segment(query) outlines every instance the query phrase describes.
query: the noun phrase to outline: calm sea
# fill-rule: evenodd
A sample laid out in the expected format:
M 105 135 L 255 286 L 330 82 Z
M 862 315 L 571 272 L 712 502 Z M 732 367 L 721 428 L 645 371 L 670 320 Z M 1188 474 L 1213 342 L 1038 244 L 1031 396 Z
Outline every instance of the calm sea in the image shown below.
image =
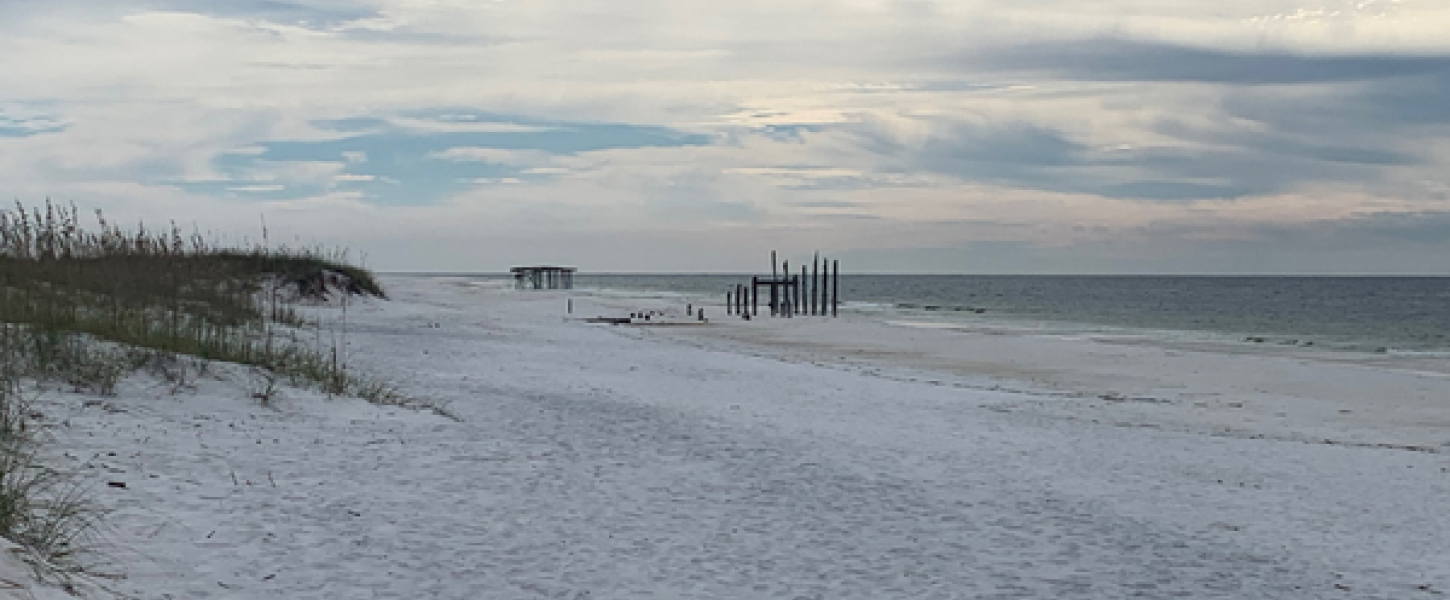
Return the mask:
M 1276 277 L 871 275 L 846 275 L 840 278 L 841 311 L 905 325 L 979 330 L 1188 342 L 1279 345 L 1424 357 L 1450 356 L 1450 277 Z M 574 283 L 581 293 L 655 296 L 693 302 L 723 312 L 726 291 L 749 280 L 749 275 L 579 274 Z M 507 281 L 507 276 L 476 275 L 481 278 Z
M 1378 277 L 1252 277 L 843 275 L 839 284 L 843 311 L 871 314 L 885 320 L 927 326 L 1014 330 L 1066 335 L 1133 336 L 1302 346 L 1338 350 L 1450 356 L 1450 278 Z M 723 306 L 725 293 L 736 283 L 748 281 L 744 275 L 579 275 L 575 287 L 598 293 L 638 293 L 683 297 Z

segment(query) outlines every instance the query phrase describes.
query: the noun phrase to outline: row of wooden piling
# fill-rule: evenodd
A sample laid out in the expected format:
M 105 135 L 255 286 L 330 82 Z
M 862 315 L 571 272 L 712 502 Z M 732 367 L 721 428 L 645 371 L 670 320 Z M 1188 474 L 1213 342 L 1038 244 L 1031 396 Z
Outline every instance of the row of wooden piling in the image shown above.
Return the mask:
M 800 276 L 792 275 L 788 260 L 778 264 L 776 252 L 772 251 L 771 256 L 772 274 L 770 278 L 752 277 L 750 284 L 736 284 L 733 290 L 726 293 L 726 310 L 728 315 L 738 315 L 747 319 L 760 314 L 760 287 L 766 287 L 769 291 L 767 306 L 769 315 L 789 318 L 797 315 L 824 316 L 828 314 L 833 317 L 838 316 L 839 302 L 839 260 L 823 259 L 816 252 L 811 266 L 801 265 Z

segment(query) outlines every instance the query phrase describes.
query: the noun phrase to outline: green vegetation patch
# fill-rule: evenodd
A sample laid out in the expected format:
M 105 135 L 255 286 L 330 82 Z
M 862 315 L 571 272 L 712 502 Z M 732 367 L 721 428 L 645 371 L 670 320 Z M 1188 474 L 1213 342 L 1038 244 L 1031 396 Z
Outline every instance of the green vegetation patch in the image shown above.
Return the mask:
M 335 351 L 299 342 L 297 328 L 307 325 L 290 303 L 299 300 L 325 300 L 335 294 L 386 297 L 370 272 L 318 251 L 261 248 L 241 249 L 214 246 L 198 235 L 184 236 L 175 226 L 163 231 L 125 231 L 108 223 L 98 212 L 96 231 L 80 227 L 76 209 L 59 209 L 47 203 L 45 210 L 20 208 L 0 215 L 0 322 L 21 325 L 32 341 L 29 362 L 34 364 L 33 376 L 52 378 L 75 371 L 71 362 L 98 371 L 95 376 L 104 381 L 107 368 L 85 361 L 56 361 L 83 352 L 75 349 L 77 336 L 157 351 L 250 365 L 280 372 L 300 383 L 311 382 L 331 393 L 347 394 L 379 388 L 373 381 L 361 385 L 348 376 Z
M 369 271 L 347 263 L 345 253 L 326 254 L 318 250 L 220 247 L 197 235 L 185 236 L 174 226 L 160 231 L 120 229 L 97 212 L 97 227 L 82 228 L 76 208 L 59 208 L 47 202 L 44 209 L 17 208 L 0 214 L 0 535 L 25 547 L 51 565 L 66 565 L 94 523 L 94 512 L 65 478 L 39 465 L 28 430 L 21 381 L 61 383 L 77 391 L 111 395 L 126 375 L 143 368 L 184 385 L 188 365 L 220 360 L 249 366 L 262 384 L 252 396 L 265 404 L 271 401 L 278 380 L 384 404 L 413 405 L 389 384 L 349 372 L 334 335 L 326 348 L 318 325 L 307 322 L 294 307 L 299 302 L 341 299 L 344 317 L 349 296 L 386 297 Z

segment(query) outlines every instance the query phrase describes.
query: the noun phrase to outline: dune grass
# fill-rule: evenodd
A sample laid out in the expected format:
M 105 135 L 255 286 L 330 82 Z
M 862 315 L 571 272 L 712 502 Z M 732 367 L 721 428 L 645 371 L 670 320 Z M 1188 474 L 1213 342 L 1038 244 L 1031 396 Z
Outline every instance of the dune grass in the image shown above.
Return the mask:
M 213 360 L 247 365 L 267 385 L 252 396 L 265 404 L 273 399 L 278 380 L 319 389 L 331 395 L 357 396 L 376 403 L 405 405 L 411 403 L 387 383 L 348 371 L 342 351 L 346 342 L 300 316 L 295 302 L 341 299 L 344 317 L 349 296 L 386 296 L 369 271 L 347 263 L 345 253 L 260 247 L 244 248 L 216 246 L 197 234 L 185 235 L 174 225 L 164 230 L 122 229 L 97 212 L 95 228 L 81 226 L 78 209 L 47 204 L 43 207 L 0 212 L 0 533 L 54 565 L 65 565 L 94 523 L 95 513 L 62 475 L 44 468 L 36 458 L 22 382 L 61 384 L 75 391 L 111 395 L 128 374 L 145 369 L 180 387 Z
M 363 382 L 349 375 L 335 349 L 302 342 L 297 330 L 306 324 L 290 303 L 298 299 L 325 299 L 331 294 L 386 296 L 369 272 L 317 251 L 262 248 L 240 249 L 214 246 L 198 235 L 185 236 L 174 226 L 164 231 L 123 231 L 98 214 L 99 230 L 82 229 L 76 209 L 47 208 L 0 213 L 0 322 L 16 325 L 29 342 L 27 375 L 65 381 L 96 392 L 109 393 L 118 374 L 139 368 L 149 355 L 135 349 L 250 365 L 281 373 L 296 383 L 317 385 L 330 394 L 351 395 L 370 391 L 370 399 L 379 400 L 376 382 Z M 96 350 L 95 340 L 111 341 L 132 351 L 119 353 Z
M 34 435 L 31 409 L 21 382 L 40 363 L 55 371 L 66 368 L 58 364 L 43 363 L 30 354 L 35 342 L 15 325 L 0 322 L 0 401 L 0 535 L 27 551 L 38 576 L 67 584 L 71 575 L 86 570 L 81 558 L 89 551 L 93 532 L 103 513 L 88 497 L 83 488 L 66 473 L 48 467 L 38 454 L 40 445 Z M 92 368 L 98 363 L 89 357 L 78 359 Z M 73 355 L 62 360 L 78 360 Z M 76 351 L 73 346 L 64 351 Z

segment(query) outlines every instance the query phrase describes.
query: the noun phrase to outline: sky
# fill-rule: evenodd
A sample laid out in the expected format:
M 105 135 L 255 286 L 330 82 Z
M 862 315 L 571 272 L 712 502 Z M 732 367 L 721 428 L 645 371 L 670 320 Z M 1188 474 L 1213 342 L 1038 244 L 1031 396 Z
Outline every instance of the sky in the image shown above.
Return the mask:
M 569 0 L 231 0 L 0 0 L 0 192 L 32 207 L 49 199 L 122 222 L 180 226 L 229 242 L 336 247 L 380 271 L 501 271 L 514 264 L 569 264 L 588 272 L 740 272 L 767 269 L 770 249 L 798 260 L 817 251 L 838 259 L 847 272 L 1144 274 L 1450 274 L 1450 35 L 1450 4 L 1441 0 Z

